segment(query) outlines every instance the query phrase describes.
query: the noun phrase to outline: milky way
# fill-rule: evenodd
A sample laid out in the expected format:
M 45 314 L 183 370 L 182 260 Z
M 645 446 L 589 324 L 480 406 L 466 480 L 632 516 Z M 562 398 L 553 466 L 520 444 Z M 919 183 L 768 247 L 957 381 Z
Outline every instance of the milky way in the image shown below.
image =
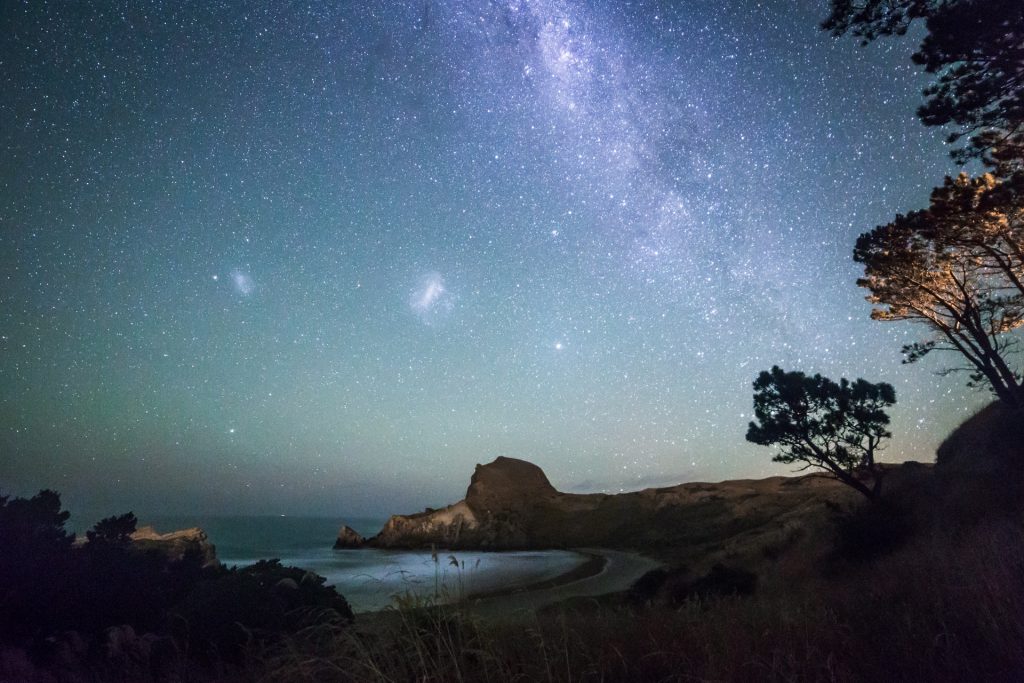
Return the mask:
M 929 459 L 943 434 L 986 398 L 936 374 L 940 360 L 901 367 L 899 349 L 923 331 L 870 321 L 850 255 L 856 235 L 926 202 L 930 188 L 955 169 L 937 131 L 923 128 L 913 115 L 926 79 L 910 64 L 911 40 L 861 47 L 820 32 L 824 2 L 426 2 L 290 3 L 254 9 L 226 3 L 6 4 L 2 12 L 0 130 L 0 488 L 20 493 L 53 486 L 79 507 L 161 511 L 371 513 L 441 504 L 459 497 L 474 464 L 507 454 L 538 462 L 560 489 L 613 491 L 681 481 L 779 474 L 768 450 L 744 442 L 755 374 L 771 366 L 892 382 L 898 393 L 889 458 Z

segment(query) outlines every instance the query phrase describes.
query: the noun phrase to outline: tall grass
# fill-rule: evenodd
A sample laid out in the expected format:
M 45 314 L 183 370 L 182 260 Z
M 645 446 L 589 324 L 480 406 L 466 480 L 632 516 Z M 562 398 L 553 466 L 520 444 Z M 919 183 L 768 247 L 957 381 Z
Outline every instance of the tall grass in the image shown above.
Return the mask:
M 1024 680 L 1024 530 L 1020 524 L 1001 521 L 954 533 L 934 532 L 873 563 L 852 565 L 832 578 L 772 589 L 754 598 L 695 599 L 675 607 L 632 608 L 623 602 L 589 601 L 537 614 L 520 613 L 501 620 L 482 620 L 465 604 L 446 605 L 430 600 L 402 600 L 393 609 L 358 620 L 355 629 L 340 623 L 309 628 L 273 648 L 252 653 L 249 670 L 257 681 L 541 681 L 552 682 L 597 681 L 1001 681 Z

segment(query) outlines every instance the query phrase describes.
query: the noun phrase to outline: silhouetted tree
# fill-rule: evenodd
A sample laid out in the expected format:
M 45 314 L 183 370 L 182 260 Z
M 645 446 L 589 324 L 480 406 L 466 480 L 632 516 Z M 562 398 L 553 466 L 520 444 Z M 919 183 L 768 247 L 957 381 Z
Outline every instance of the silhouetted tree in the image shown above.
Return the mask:
M 954 151 L 955 158 L 981 157 L 1000 169 L 1002 176 L 1021 170 L 1024 159 L 1024 3 L 1019 0 L 831 0 L 831 13 L 821 26 L 837 36 L 850 33 L 867 43 L 881 36 L 904 35 L 913 22 L 923 21 L 927 32 L 912 59 L 938 78 L 924 90 L 925 102 L 917 111 L 924 125 L 937 126 L 952 124 L 959 128 L 948 137 L 951 143 L 969 135 L 970 141 L 966 147 Z
M 98 522 L 86 535 L 90 543 L 103 543 L 111 545 L 125 546 L 131 542 L 131 535 L 136 531 L 137 519 L 132 511 L 121 515 L 105 518 Z
M 757 422 L 750 422 L 746 440 L 762 445 L 779 447 L 780 451 L 772 460 L 781 463 L 804 463 L 803 469 L 812 467 L 825 470 L 840 481 L 854 488 L 871 500 L 880 495 L 883 473 L 875 459 L 883 439 L 892 435 L 887 429 L 889 418 L 884 409 L 896 402 L 894 388 L 886 383 L 873 384 L 859 378 L 852 384 L 844 378 L 838 383 L 820 375 L 809 377 L 799 371 L 787 372 L 775 366 L 769 371 L 762 371 L 754 383 L 754 411 Z
M 20 637 L 42 631 L 60 614 L 62 590 L 71 571 L 70 557 L 74 535 L 67 533 L 64 527 L 70 515 L 62 509 L 59 493 L 44 489 L 30 499 L 0 496 L 0 637 Z
M 1021 375 L 1006 359 L 1017 340 L 1007 333 L 1024 325 L 1024 228 L 1016 193 L 1000 193 L 998 182 L 990 175 L 972 179 L 964 175 L 948 181 L 934 191 L 930 208 L 897 217 L 894 221 L 858 237 L 853 259 L 864 266 L 864 276 L 856 284 L 871 290 L 868 300 L 877 305 L 871 316 L 879 320 L 909 320 L 925 324 L 936 333 L 932 339 L 904 346 L 905 362 L 913 362 L 936 350 L 957 351 L 967 360 L 972 385 L 986 382 L 996 396 L 1011 406 L 1022 406 Z
M 62 509 L 59 493 L 48 489 L 41 491 L 29 499 L 0 496 L 0 539 L 1 547 L 11 547 L 25 545 L 49 545 L 59 547 L 70 547 L 75 535 L 66 533 L 64 526 L 71 514 Z

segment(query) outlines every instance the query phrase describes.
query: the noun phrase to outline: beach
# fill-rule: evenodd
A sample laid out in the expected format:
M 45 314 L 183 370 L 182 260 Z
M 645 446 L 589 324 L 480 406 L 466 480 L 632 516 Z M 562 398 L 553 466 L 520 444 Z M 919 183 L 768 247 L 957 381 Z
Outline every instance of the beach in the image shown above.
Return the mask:
M 587 548 L 576 551 L 587 557 L 587 561 L 570 571 L 546 581 L 481 595 L 469 596 L 465 603 L 477 614 L 484 617 L 501 617 L 530 612 L 570 598 L 592 597 L 625 591 L 638 579 L 646 573 L 661 566 L 660 562 L 636 553 L 605 549 Z

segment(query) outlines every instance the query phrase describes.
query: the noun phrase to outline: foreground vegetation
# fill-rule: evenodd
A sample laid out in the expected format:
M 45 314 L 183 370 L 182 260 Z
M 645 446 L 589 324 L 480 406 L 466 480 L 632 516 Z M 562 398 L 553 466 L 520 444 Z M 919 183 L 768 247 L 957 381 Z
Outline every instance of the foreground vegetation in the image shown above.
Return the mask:
M 27 499 L 0 496 L 0 681 L 155 680 L 216 679 L 238 668 L 248 647 L 267 645 L 316 622 L 349 622 L 353 616 L 346 601 L 319 576 L 269 560 L 239 570 L 210 563 L 203 549 L 195 542 L 178 554 L 130 539 L 137 522 L 131 513 L 103 520 L 87 533 L 83 544 L 64 529 L 70 513 L 62 509 L 59 495 L 50 490 Z

